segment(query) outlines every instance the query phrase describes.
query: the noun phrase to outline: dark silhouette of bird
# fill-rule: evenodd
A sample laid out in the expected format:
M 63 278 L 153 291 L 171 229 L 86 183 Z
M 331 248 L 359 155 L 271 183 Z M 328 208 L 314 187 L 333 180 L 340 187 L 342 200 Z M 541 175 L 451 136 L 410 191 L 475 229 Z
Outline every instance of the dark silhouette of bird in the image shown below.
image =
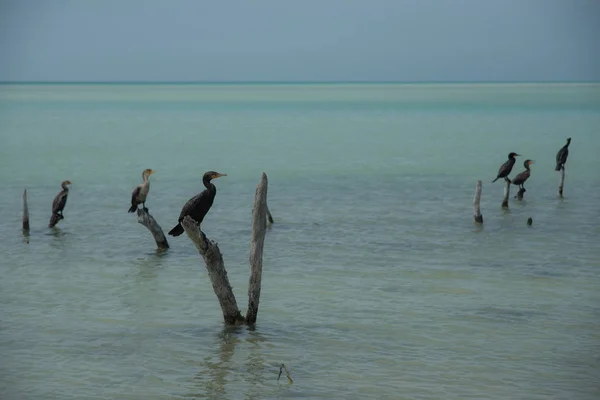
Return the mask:
M 178 224 L 168 232 L 169 235 L 178 236 L 184 232 L 184 228 L 182 227 L 181 223 L 185 216 L 189 216 L 197 222 L 201 224 L 212 205 L 217 191 L 215 185 L 210 181 L 226 175 L 228 174 L 223 174 L 213 171 L 208 171 L 203 176 L 203 183 L 206 189 L 186 202 L 182 209 L 178 219 Z
M 499 169 L 497 176 L 492 182 L 492 183 L 501 178 L 503 178 L 510 183 L 511 182 L 508 176 L 510 173 L 516 161 L 515 156 L 519 156 L 519 154 L 512 152 L 508 154 L 508 159 Z
M 569 152 L 568 148 L 570 144 L 571 140 L 570 136 L 569 138 L 567 138 L 566 144 L 559 150 L 556 156 L 556 164 L 555 171 L 559 171 L 564 168 L 565 163 L 566 163 Z
M 147 211 L 145 204 L 146 199 L 149 192 L 150 185 L 149 184 L 149 176 L 155 172 L 154 170 L 150 169 L 145 169 L 142 174 L 143 183 L 139 185 L 133 190 L 131 200 L 131 206 L 128 211 L 130 213 L 136 212 L 138 209 L 138 205 L 142 204 L 144 210 Z
M 530 176 L 530 165 L 534 163 L 534 161 L 529 159 L 524 161 L 524 164 L 525 170 L 523 171 L 513 178 L 512 183 L 512 184 L 516 185 L 520 187 L 520 189 L 524 190 L 524 184 Z
M 64 219 L 63 212 L 64 208 L 66 204 L 69 190 L 67 185 L 71 185 L 71 181 L 66 180 L 61 183 L 62 190 L 56 195 L 53 201 L 52 206 L 52 215 L 50 219 L 48 227 L 53 227 L 62 219 Z

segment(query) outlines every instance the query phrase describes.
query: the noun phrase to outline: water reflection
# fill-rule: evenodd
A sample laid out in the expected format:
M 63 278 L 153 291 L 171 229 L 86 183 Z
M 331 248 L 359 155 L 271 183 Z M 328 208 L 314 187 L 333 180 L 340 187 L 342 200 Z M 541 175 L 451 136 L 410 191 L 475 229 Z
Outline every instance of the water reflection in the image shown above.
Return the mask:
M 216 337 L 215 347 L 218 348 L 215 356 L 205 361 L 205 367 L 192 378 L 192 385 L 193 393 L 189 393 L 186 397 L 195 398 L 222 399 L 227 397 L 228 382 L 233 386 L 239 377 L 239 369 L 235 367 L 236 363 L 235 359 L 237 351 L 238 356 L 245 354 L 242 372 L 245 382 L 249 388 L 245 390 L 244 398 L 250 400 L 266 398 L 265 391 L 269 377 L 264 373 L 268 370 L 276 371 L 275 366 L 266 366 L 263 344 L 268 340 L 253 328 L 243 327 L 225 327 Z M 238 398 L 240 393 L 229 393 L 231 398 Z M 277 377 L 273 371 L 271 378 L 275 381 Z

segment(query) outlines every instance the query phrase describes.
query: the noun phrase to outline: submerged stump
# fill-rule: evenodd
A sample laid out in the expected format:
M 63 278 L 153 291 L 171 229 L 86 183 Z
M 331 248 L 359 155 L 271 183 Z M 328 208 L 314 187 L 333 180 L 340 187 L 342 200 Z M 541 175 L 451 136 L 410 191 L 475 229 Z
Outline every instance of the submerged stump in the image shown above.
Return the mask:
M 27 197 L 27 192 L 25 188 L 23 195 L 23 212 L 22 225 L 22 229 L 24 233 L 28 232 L 30 229 L 29 214 L 28 210 Z
M 563 192 L 565 176 L 565 167 L 563 166 L 560 170 L 560 176 L 558 192 L 560 198 L 564 197 L 563 196 Z
M 137 208 L 137 222 L 146 227 L 152 234 L 156 242 L 158 249 L 165 250 L 169 248 L 169 245 L 161 227 L 147 210 L 143 208 Z
M 246 318 L 243 317 L 238 307 L 236 299 L 228 279 L 222 255 L 216 242 L 209 240 L 200 228 L 199 224 L 189 216 L 184 217 L 181 224 L 187 235 L 194 244 L 204 260 L 214 292 L 220 304 L 225 324 L 231 325 L 255 324 L 257 316 L 261 290 L 262 270 L 262 258 L 267 221 L 267 175 L 263 173 L 259 184 L 256 190 L 254 206 L 252 217 L 252 231 L 250 255 L 250 265 L 251 269 L 248 293 L 248 308 Z

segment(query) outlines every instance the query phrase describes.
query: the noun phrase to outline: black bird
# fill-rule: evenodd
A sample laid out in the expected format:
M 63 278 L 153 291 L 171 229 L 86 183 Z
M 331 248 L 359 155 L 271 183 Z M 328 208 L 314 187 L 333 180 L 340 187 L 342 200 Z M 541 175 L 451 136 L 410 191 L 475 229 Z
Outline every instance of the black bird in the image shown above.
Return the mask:
M 187 215 L 194 219 L 197 223 L 201 224 L 203 220 L 213 203 L 217 191 L 215 186 L 211 182 L 211 180 L 228 175 L 215 172 L 216 171 L 208 171 L 203 176 L 203 183 L 206 189 L 186 202 L 182 209 L 176 226 L 168 232 L 169 235 L 178 236 L 184 232 L 184 229 L 181 224 L 183 218 Z
M 52 215 L 48 226 L 51 227 L 55 226 L 61 219 L 64 219 L 63 212 L 64 208 L 66 204 L 69 190 L 67 185 L 71 185 L 71 181 L 67 180 L 61 183 L 62 190 L 58 193 L 53 201 L 52 208 Z
M 559 150 L 556 156 L 556 164 L 555 171 L 559 171 L 564 168 L 564 164 L 566 163 L 569 152 L 568 149 L 569 146 L 571 141 L 571 137 L 567 138 L 566 144 Z
M 530 176 L 530 165 L 534 163 L 534 161 L 529 159 L 524 161 L 524 163 L 525 171 L 523 171 L 513 178 L 512 183 L 513 184 L 518 186 L 522 189 L 524 189 L 524 184 Z
M 499 179 L 499 178 L 503 178 L 509 182 L 511 182 L 508 176 L 510 173 L 516 161 L 515 156 L 519 156 L 519 154 L 512 152 L 508 154 L 508 161 L 505 162 L 499 169 L 497 177 L 492 181 L 492 183 Z

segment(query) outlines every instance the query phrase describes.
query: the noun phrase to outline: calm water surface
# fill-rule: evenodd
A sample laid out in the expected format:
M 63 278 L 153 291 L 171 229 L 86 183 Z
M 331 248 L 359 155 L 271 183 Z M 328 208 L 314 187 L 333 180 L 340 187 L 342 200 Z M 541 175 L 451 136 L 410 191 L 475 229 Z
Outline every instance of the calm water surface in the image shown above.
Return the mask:
M 0 85 L 0 360 L 0 398 L 5 399 L 222 399 L 330 398 L 359 399 L 592 399 L 600 397 L 600 157 L 600 85 L 402 85 L 398 84 L 271 85 Z M 202 261 L 187 237 L 169 238 L 171 250 L 157 254 L 151 235 L 127 212 L 131 192 L 144 168 L 155 168 L 147 207 L 166 231 L 175 224 L 182 204 L 201 189 L 201 174 L 210 169 L 229 174 L 216 182 L 218 197 L 203 225 L 206 235 L 219 242 L 239 305 L 245 309 L 252 200 L 262 171 L 269 175 L 269 204 L 276 220 L 266 237 L 261 304 L 256 329 L 226 329 Z M 490 183 L 511 150 L 522 154 L 512 174 L 521 171 L 524 158 L 535 159 L 524 202 L 511 201 L 509 212 L 501 210 L 503 183 Z M 54 230 L 47 228 L 52 200 L 65 178 L 73 182 L 63 221 Z M 564 199 L 557 199 L 558 174 L 553 171 L 554 156 L 569 135 L 572 139 Z M 483 228 L 472 224 L 472 198 L 476 180 L 483 180 Z M 22 189 L 28 189 L 32 230 L 27 244 L 20 233 Z M 276 379 L 281 362 L 288 366 L 295 383 Z

